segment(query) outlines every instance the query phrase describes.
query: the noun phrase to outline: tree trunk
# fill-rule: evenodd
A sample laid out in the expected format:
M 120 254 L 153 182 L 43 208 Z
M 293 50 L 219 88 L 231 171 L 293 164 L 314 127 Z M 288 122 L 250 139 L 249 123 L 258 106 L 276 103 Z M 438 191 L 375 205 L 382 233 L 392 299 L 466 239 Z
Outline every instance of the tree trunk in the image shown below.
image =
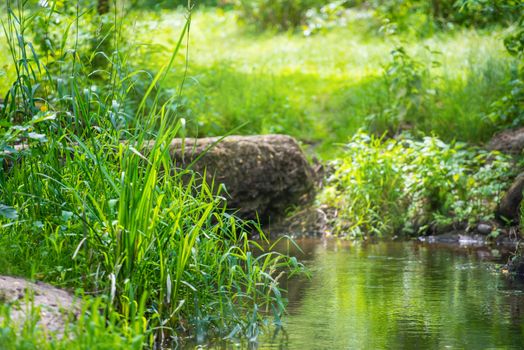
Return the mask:
M 441 15 L 440 4 L 440 0 L 432 0 L 433 18 L 435 20 L 440 19 Z
M 98 0 L 97 7 L 97 12 L 100 16 L 109 12 L 109 0 Z

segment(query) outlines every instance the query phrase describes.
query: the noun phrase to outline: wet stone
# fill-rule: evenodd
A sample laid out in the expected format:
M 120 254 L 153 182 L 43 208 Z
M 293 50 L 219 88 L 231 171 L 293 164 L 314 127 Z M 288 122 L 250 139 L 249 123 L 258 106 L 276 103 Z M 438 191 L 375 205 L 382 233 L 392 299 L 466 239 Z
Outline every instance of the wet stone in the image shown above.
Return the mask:
M 488 224 L 481 223 L 477 225 L 477 229 L 478 233 L 482 234 L 483 235 L 487 235 L 491 233 L 492 231 L 492 226 Z

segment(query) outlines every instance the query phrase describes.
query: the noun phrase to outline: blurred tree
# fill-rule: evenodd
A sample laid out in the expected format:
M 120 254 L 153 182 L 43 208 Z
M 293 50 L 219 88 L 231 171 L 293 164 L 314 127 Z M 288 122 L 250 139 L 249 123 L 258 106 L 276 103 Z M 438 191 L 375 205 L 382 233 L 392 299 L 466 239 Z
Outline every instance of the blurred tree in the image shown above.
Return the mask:
M 109 0 L 98 0 L 97 7 L 97 11 L 99 15 L 103 15 L 109 12 Z

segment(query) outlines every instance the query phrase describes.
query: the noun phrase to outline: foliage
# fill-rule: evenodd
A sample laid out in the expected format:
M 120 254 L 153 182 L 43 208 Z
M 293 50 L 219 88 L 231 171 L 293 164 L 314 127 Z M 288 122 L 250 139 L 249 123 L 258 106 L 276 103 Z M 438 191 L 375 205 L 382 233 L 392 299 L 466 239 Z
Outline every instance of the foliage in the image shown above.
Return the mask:
M 192 13 L 189 68 L 181 97 L 178 84 L 185 76 L 185 55 L 179 54 L 169 72 L 159 96 L 157 86 L 145 101 L 145 110 L 150 110 L 156 97 L 161 102 L 171 101 L 170 107 L 186 118 L 189 136 L 221 135 L 241 126 L 238 132 L 248 134 L 277 132 L 290 134 L 314 146 L 326 158 L 338 150 L 330 145 L 335 142 L 346 142 L 348 137 L 361 128 L 381 134 L 386 131 L 396 132 L 396 125 L 435 134 L 447 141 L 454 139 L 475 143 L 485 142 L 498 127 L 483 116 L 491 111 L 490 105 L 506 92 L 505 82 L 510 79 L 516 60 L 505 54 L 500 38 L 502 30 L 482 31 L 470 29 L 455 33 L 441 33 L 431 39 L 415 40 L 398 31 L 396 42 L 361 28 L 368 20 L 356 18 L 358 13 L 353 14 L 347 27 L 336 27 L 331 30 L 307 37 L 300 33 L 253 36 L 235 22 L 233 12 L 208 9 Z M 117 33 L 144 44 L 118 46 L 118 69 L 107 69 L 103 76 L 112 83 L 106 84 L 94 79 L 89 62 L 89 41 L 86 42 L 83 58 L 76 57 L 77 68 L 86 73 L 76 79 L 83 92 L 102 97 L 98 102 L 111 111 L 111 119 L 102 121 L 121 129 L 134 128 L 136 112 L 155 74 L 171 56 L 166 47 L 177 45 L 176 23 L 184 22 L 184 14 L 179 12 L 140 12 L 130 12 Z M 407 115 L 404 123 L 393 122 L 400 113 L 392 108 L 397 90 L 388 86 L 386 72 L 394 57 L 386 53 L 400 46 L 418 66 L 416 73 L 422 78 L 420 106 L 416 115 Z M 44 90 L 46 76 L 39 79 L 36 110 L 45 102 L 66 117 L 70 113 L 68 87 L 73 58 L 70 54 L 74 48 L 74 40 L 65 49 L 66 59 L 48 61 L 40 58 L 49 68 L 52 64 L 61 75 L 52 74 L 54 89 Z M 6 78 L 0 86 L 2 93 L 8 92 L 7 82 L 16 79 L 14 66 L 7 57 L 6 47 L 0 53 L 8 64 L 4 68 Z M 68 38 L 76 38 L 76 25 L 74 21 Z M 442 54 L 434 55 L 426 46 L 438 49 Z M 441 65 L 433 66 L 431 61 L 439 61 Z M 389 109 L 392 117 L 385 118 Z M 84 123 L 76 123 L 79 129 Z
M 288 133 L 315 147 L 324 157 L 331 156 L 338 150 L 331 144 L 344 142 L 360 128 L 380 134 L 388 130 L 394 133 L 399 129 L 410 128 L 428 133 L 433 132 L 446 141 L 454 139 L 475 143 L 485 142 L 493 133 L 496 127 L 482 116 L 490 111 L 490 105 L 505 92 L 503 81 L 508 79 L 515 64 L 514 60 L 506 55 L 500 39 L 501 31 L 490 32 L 467 30 L 455 35 L 446 33 L 429 40 L 411 40 L 399 32 L 395 41 L 360 31 L 362 21 L 352 22 L 349 28 L 337 27 L 329 31 L 305 37 L 301 34 L 261 34 L 255 38 L 234 22 L 232 13 L 209 10 L 193 14 L 195 20 L 192 26 L 191 60 L 183 96 L 176 106 L 186 119 L 190 135 L 220 135 L 242 125 L 238 132 L 245 134 L 268 133 Z M 396 94 L 403 91 L 398 67 L 388 76 L 387 71 L 393 67 L 394 57 L 386 53 L 402 47 L 409 60 L 416 62 L 415 74 L 419 77 L 420 87 L 402 101 L 396 101 Z M 154 70 L 155 62 L 166 58 L 159 50 L 153 51 L 173 35 L 170 24 L 179 18 L 171 13 L 158 18 L 159 23 L 154 32 L 160 35 L 151 45 L 151 51 L 143 54 L 144 60 L 134 64 Z M 413 114 L 405 114 L 403 122 L 397 122 L 401 111 L 411 100 Z M 170 73 L 168 81 L 179 81 L 183 74 L 180 70 Z M 140 34 L 140 40 L 148 40 L 148 36 Z M 397 56 L 396 61 L 401 64 L 401 58 Z
M 375 33 L 383 18 L 378 18 L 375 12 L 368 5 L 369 3 L 361 1 L 338 0 L 329 2 L 322 6 L 309 9 L 306 13 L 306 19 L 303 28 L 303 35 L 308 36 L 318 33 L 326 33 L 330 30 L 338 28 L 358 28 L 360 32 L 369 33 Z
M 239 334 L 247 334 L 249 328 L 260 326 L 261 315 L 243 320 L 244 312 L 254 313 L 258 308 L 274 310 L 278 317 L 283 312 L 277 281 L 273 279 L 275 268 L 287 265 L 284 256 L 262 251 L 256 256 L 248 238 L 250 230 L 233 217 L 225 213 L 223 204 L 203 182 L 199 186 L 193 174 L 186 184 L 182 179 L 184 172 L 176 170 L 166 147 L 173 134 L 159 134 L 157 143 L 146 153 L 137 153 L 141 143 L 132 142 L 135 147 L 118 145 L 118 140 L 102 137 L 83 142 L 73 137 L 78 146 L 64 150 L 60 142 L 50 141 L 42 146 L 35 145 L 19 160 L 21 164 L 12 169 L 0 191 L 2 198 L 11 198 L 10 205 L 20 213 L 20 219 L 4 228 L 2 238 L 2 258 L 28 273 L 32 269 L 47 280 L 109 295 L 114 308 L 121 313 L 143 298 L 148 311 L 146 315 L 151 327 L 163 326 L 173 336 L 189 334 L 222 335 L 238 328 Z M 60 159 L 65 154 L 67 160 L 63 165 Z
M 307 36 L 336 27 L 343 27 L 348 25 L 351 13 L 351 9 L 347 9 L 348 1 L 346 0 L 342 0 L 340 1 L 334 1 L 318 8 L 311 8 L 306 13 L 306 18 L 303 32 L 305 36 Z
M 493 23 L 497 23 L 510 24 L 522 15 L 522 2 L 518 0 L 456 0 L 451 2 L 450 0 L 451 6 L 448 5 L 447 16 L 459 24 L 474 25 L 485 25 Z
M 375 10 L 378 16 L 389 20 L 398 24 L 401 31 L 410 31 L 414 34 L 422 35 L 433 34 L 436 29 L 453 27 L 454 25 L 483 27 L 487 25 L 496 23 L 507 24 L 512 22 L 519 14 L 518 9 L 510 5 L 518 3 L 518 1 L 512 0 L 433 0 L 429 1 L 423 0 L 411 0 L 407 1 L 401 0 L 371 0 L 371 5 Z
M 372 9 L 376 18 L 385 19 L 397 23 L 400 31 L 419 36 L 434 34 L 440 28 L 452 28 L 456 25 L 482 27 L 496 23 L 506 25 L 519 16 L 518 1 L 514 0 L 408 0 L 386 0 L 354 1 L 344 0 L 340 1 L 316 0 L 280 0 L 276 1 L 258 0 L 236 0 L 237 8 L 240 12 L 240 19 L 261 29 L 273 28 L 280 30 L 290 30 L 305 24 L 305 34 L 309 35 L 320 30 L 338 25 L 347 25 L 345 18 L 348 8 L 363 12 L 367 9 Z
M 504 129 L 508 127 L 518 127 L 522 125 L 524 121 L 524 80 L 517 78 L 508 83 L 508 88 L 509 92 L 503 97 L 492 104 L 493 111 L 488 115 L 489 120 L 499 128 Z
M 66 325 L 60 334 L 53 334 L 37 325 L 42 308 L 29 304 L 28 310 L 24 310 L 28 316 L 23 322 L 11 318 L 11 310 L 20 306 L 15 303 L 11 305 L 0 305 L 0 348 L 7 350 L 26 350 L 40 349 L 44 350 L 97 349 L 122 349 L 120 350 L 131 349 L 135 350 L 142 349 L 148 335 L 143 307 L 137 311 L 135 316 L 127 320 L 121 315 L 115 312 L 109 312 L 104 308 L 105 302 L 103 298 L 81 300 L 82 304 L 77 321 Z M 72 310 L 66 310 L 63 318 L 74 318 Z
M 51 106 L 62 113 L 67 114 L 72 107 L 70 89 L 71 71 L 83 70 L 83 74 L 76 77 L 76 83 L 80 90 L 89 89 L 100 84 L 102 89 L 109 88 L 111 80 L 118 79 L 122 84 L 119 90 L 111 89 L 112 98 L 119 99 L 115 95 L 124 91 L 128 85 L 123 83 L 127 70 L 113 71 L 109 66 L 110 62 L 124 60 L 124 56 L 113 57 L 109 36 L 113 31 L 115 26 L 108 23 L 109 16 L 100 17 L 94 14 L 87 3 L 88 11 L 81 13 L 89 23 L 98 23 L 103 27 L 113 29 L 105 31 L 95 24 L 79 27 L 78 17 L 82 8 L 63 1 L 46 2 L 36 8 L 26 10 L 24 2 L 18 1 L 12 4 L 8 1 L 8 17 L 4 27 L 9 54 L 16 73 L 16 80 L 6 93 L 4 104 L 8 107 L 0 111 L 0 116 L 9 121 L 17 123 L 29 120 L 42 109 L 47 109 Z M 99 91 L 103 95 L 110 95 L 105 91 Z
M 504 128 L 508 126 L 515 127 L 521 126 L 524 122 L 524 3 L 513 3 L 515 9 L 520 10 L 521 15 L 519 20 L 516 23 L 516 28 L 509 35 L 505 37 L 504 42 L 507 52 L 515 57 L 519 63 L 513 78 L 508 85 L 508 93 L 500 99 L 494 102 L 492 106 L 492 111 L 488 116 L 490 120 L 501 128 Z
M 190 18 L 184 23 L 168 64 L 160 68 L 145 91 L 131 118 L 123 110 L 138 72 L 129 73 L 121 56 L 116 51 L 106 71 L 111 74 L 102 90 L 89 85 L 91 73 L 76 54 L 63 54 L 58 61 L 42 58 L 26 33 L 36 15 L 27 16 L 24 7 L 9 10 L 5 29 L 10 52 L 17 76 L 9 91 L 1 115 L 0 148 L 3 171 L 0 176 L 0 212 L 2 273 L 19 274 L 46 280 L 59 285 L 78 288 L 103 297 L 106 317 L 118 317 L 113 332 L 124 333 L 122 347 L 131 341 L 135 346 L 169 344 L 189 335 L 201 342 L 206 336 L 255 337 L 269 323 L 267 314 L 279 320 L 285 304 L 279 287 L 277 270 L 301 268 L 295 259 L 267 250 L 248 237 L 256 230 L 266 244 L 266 238 L 256 225 L 248 225 L 226 211 L 221 187 L 209 185 L 189 169 L 180 169 L 170 156 L 169 143 L 185 126 L 172 107 L 173 99 L 162 102 L 155 90 L 160 89 L 188 31 Z M 101 341 L 113 333 L 101 320 L 93 323 L 94 331 L 102 335 Z M 67 80 L 48 68 L 52 63 L 67 68 Z M 73 30 L 80 34 L 78 18 L 72 22 Z M 144 329 L 129 332 L 127 327 L 133 324 Z
M 377 114 L 373 114 L 368 117 L 370 124 L 370 130 L 376 130 L 380 133 L 385 126 L 390 133 L 394 134 L 400 129 L 407 128 L 420 122 L 427 117 L 430 112 L 430 106 L 432 97 L 436 94 L 436 90 L 431 89 L 430 70 L 428 66 L 410 56 L 402 45 L 398 44 L 391 52 L 391 62 L 385 67 L 383 76 L 387 91 L 386 107 Z M 432 63 L 433 67 L 437 67 L 439 62 L 433 61 Z
M 275 29 L 283 31 L 297 28 L 305 22 L 307 10 L 323 5 L 326 2 L 322 0 L 237 0 L 236 8 L 239 12 L 239 19 L 262 30 L 269 29 Z
M 494 206 L 515 170 L 510 158 L 501 154 L 488 152 L 473 148 L 469 148 L 459 143 L 447 144 L 434 137 L 425 137 L 420 142 L 407 135 L 403 135 L 396 139 L 384 139 L 360 133 L 352 138 L 341 158 L 333 163 L 335 169 L 319 198 L 320 203 L 333 208 L 335 215 L 333 223 L 335 233 L 356 237 L 370 235 L 416 234 L 424 231 L 430 226 L 452 222 L 463 222 L 476 223 L 480 220 L 491 220 L 494 210 Z

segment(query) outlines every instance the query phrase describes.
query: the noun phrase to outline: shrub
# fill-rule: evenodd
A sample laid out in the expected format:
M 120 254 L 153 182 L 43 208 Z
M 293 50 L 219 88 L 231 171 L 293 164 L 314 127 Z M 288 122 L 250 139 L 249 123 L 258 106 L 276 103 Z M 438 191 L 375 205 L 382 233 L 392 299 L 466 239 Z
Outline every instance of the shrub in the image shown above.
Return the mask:
M 320 6 L 328 2 L 324 0 L 237 0 L 236 7 L 239 12 L 239 20 L 263 30 L 268 29 L 276 29 L 282 31 L 293 29 L 303 24 L 306 18 L 306 13 L 309 9 Z
M 398 23 L 402 30 L 409 30 L 413 24 L 417 25 L 415 30 L 419 30 L 426 25 L 427 31 L 419 31 L 419 34 L 430 34 L 435 23 L 437 27 L 444 27 L 455 24 L 466 26 L 484 26 L 496 23 L 507 24 L 519 16 L 519 11 L 514 5 L 519 1 L 495 0 L 411 0 L 407 1 L 401 0 L 372 0 L 370 3 L 377 13 L 377 15 Z
M 402 46 L 398 46 L 391 51 L 391 62 L 385 67 L 383 76 L 385 84 L 387 88 L 387 100 L 385 104 L 386 108 L 377 115 L 372 115 L 368 117 L 371 130 L 383 131 L 381 128 L 386 130 L 392 134 L 396 134 L 399 129 L 418 123 L 427 116 L 429 101 L 432 95 L 428 82 L 430 73 L 429 69 L 423 64 L 410 56 Z
M 390 35 L 395 47 L 390 51 L 391 59 L 385 67 L 382 76 L 387 93 L 381 104 L 383 108 L 367 117 L 369 128 L 377 134 L 387 132 L 391 135 L 395 135 L 401 130 L 423 125 L 424 121 L 431 118 L 431 109 L 435 104 L 435 98 L 437 94 L 436 83 L 430 68 L 438 67 L 440 63 L 434 57 L 439 55 L 439 51 L 434 51 L 426 47 L 430 57 L 426 62 L 412 56 L 408 52 L 400 42 L 396 36 L 397 24 L 386 22 L 381 30 Z
M 515 170 L 510 158 L 498 153 L 491 153 L 457 143 L 447 144 L 434 137 L 426 137 L 418 142 L 405 133 L 397 139 L 385 139 L 358 133 L 345 148 L 343 156 L 333 164 L 335 170 L 319 197 L 320 203 L 331 207 L 336 214 L 333 221 L 334 232 L 355 237 L 369 235 L 415 234 L 426 230 L 429 226 L 453 222 L 476 223 L 480 220 L 488 220 L 493 218 L 494 206 Z

